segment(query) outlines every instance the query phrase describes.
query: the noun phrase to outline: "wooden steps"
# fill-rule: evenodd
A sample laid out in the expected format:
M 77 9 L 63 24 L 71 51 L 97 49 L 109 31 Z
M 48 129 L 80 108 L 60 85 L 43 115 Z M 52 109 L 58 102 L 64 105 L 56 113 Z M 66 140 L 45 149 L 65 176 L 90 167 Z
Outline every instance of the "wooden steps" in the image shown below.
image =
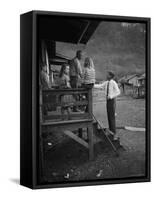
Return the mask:
M 113 149 L 117 154 L 117 150 L 122 147 L 120 143 L 120 140 L 119 139 L 115 140 L 114 141 L 113 133 L 109 130 L 105 128 L 102 128 L 98 122 L 94 119 L 93 125 L 94 135 L 99 138 L 106 143 L 108 143 Z

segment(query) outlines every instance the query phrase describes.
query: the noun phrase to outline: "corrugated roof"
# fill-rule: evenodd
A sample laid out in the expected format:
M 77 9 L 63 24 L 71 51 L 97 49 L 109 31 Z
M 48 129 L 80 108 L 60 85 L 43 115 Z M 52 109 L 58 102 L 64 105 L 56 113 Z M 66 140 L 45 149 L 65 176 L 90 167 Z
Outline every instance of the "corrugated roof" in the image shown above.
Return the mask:
M 139 80 L 145 79 L 145 73 L 142 74 L 142 75 L 138 77 L 138 81 Z
M 137 76 L 140 76 L 136 74 L 131 75 L 127 76 L 126 80 L 128 81 L 133 78 Z
M 136 76 L 138 77 L 140 75 L 136 74 L 132 74 L 134 75 L 127 75 L 120 78 L 119 81 L 123 81 L 128 82 L 128 81 Z

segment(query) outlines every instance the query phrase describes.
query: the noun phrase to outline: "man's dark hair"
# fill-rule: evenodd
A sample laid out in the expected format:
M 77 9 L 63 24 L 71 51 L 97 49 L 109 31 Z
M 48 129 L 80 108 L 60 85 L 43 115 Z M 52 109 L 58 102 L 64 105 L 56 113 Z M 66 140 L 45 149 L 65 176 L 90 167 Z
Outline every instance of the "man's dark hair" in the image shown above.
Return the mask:
M 108 71 L 108 73 L 112 79 L 116 76 L 115 75 L 112 71 Z
M 80 54 L 81 52 L 82 54 L 82 50 L 77 50 L 76 55 L 76 56 Z

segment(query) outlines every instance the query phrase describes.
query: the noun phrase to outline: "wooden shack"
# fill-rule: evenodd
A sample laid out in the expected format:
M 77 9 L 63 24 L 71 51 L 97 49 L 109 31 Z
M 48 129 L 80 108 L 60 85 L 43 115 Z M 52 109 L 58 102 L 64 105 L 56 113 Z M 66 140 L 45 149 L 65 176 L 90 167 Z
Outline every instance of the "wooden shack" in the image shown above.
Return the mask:
M 144 97 L 145 93 L 145 73 L 140 75 L 139 74 L 129 75 L 127 75 L 119 79 L 119 81 L 121 85 L 122 92 L 126 95 L 130 95 L 135 98 L 139 98 Z
M 89 159 L 92 160 L 94 156 L 93 149 L 93 127 L 92 104 L 92 88 L 63 89 L 59 89 L 53 86 L 53 88 L 45 90 L 40 89 L 40 158 L 43 171 L 44 159 L 43 135 L 53 131 L 62 132 L 89 150 Z M 58 66 L 68 62 L 70 60 L 64 56 L 57 54 L 56 49 L 56 42 L 64 42 L 76 44 L 86 44 L 94 32 L 100 22 L 96 20 L 89 20 L 74 18 L 68 18 L 66 17 L 62 18 L 57 16 L 53 17 L 40 16 L 39 21 L 39 31 L 38 29 L 39 37 L 38 36 L 39 44 L 39 59 L 44 62 L 45 62 L 48 68 L 48 73 L 52 78 L 52 71 L 50 67 L 52 65 Z M 66 113 L 62 118 L 60 110 L 62 103 L 59 97 L 63 95 L 77 95 L 81 97 L 78 101 L 72 102 L 73 106 L 88 107 L 87 112 L 76 112 L 78 113 L 71 112 L 69 120 Z M 88 142 L 83 139 L 73 132 L 76 130 L 80 130 L 81 132 L 84 127 L 87 131 L 88 137 Z M 46 113 L 44 112 L 44 108 L 48 108 Z

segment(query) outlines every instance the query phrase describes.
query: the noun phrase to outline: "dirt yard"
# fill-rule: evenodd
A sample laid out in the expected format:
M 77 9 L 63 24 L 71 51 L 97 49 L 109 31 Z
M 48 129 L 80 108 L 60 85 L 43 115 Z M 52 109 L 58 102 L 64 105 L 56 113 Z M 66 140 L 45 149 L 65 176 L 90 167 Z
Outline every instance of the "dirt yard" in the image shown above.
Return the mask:
M 71 139 L 66 136 L 62 135 L 62 139 L 60 143 L 54 148 L 48 150 L 45 157 L 46 175 L 48 181 L 53 182 L 75 181 L 82 180 L 92 180 L 101 179 L 118 178 L 138 176 L 143 176 L 145 173 L 145 132 L 134 132 L 126 130 L 121 129 L 117 129 L 117 133 L 120 138 L 120 141 L 123 147 L 120 151 L 119 157 L 115 156 L 115 154 L 109 145 L 102 142 L 97 143 L 94 148 L 95 148 L 95 158 L 92 162 L 88 160 L 88 151 L 83 147 Z M 117 127 L 126 126 L 145 127 L 145 100 L 141 99 L 134 99 L 127 97 L 119 97 L 117 104 Z M 97 119 L 102 123 L 104 127 L 108 127 L 106 115 L 105 101 L 97 97 L 97 101 L 94 102 L 93 111 Z

